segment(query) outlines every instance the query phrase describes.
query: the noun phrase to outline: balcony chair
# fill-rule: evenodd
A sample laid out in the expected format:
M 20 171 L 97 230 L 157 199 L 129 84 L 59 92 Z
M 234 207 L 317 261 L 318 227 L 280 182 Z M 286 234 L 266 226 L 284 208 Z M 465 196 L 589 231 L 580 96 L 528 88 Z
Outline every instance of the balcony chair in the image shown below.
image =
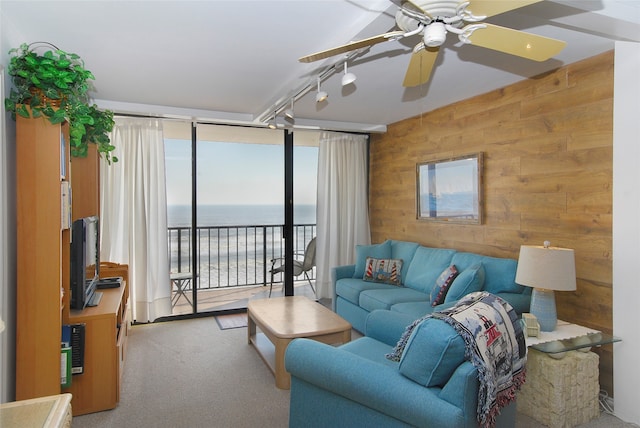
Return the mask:
M 308 274 L 316 265 L 316 239 L 315 237 L 310 240 L 305 249 L 304 253 L 296 252 L 293 256 L 299 258 L 293 260 L 293 275 L 297 277 L 304 274 L 312 290 L 315 295 L 315 289 Z M 272 289 L 273 287 L 274 275 L 278 273 L 283 273 L 285 270 L 284 258 L 275 258 L 271 260 L 271 268 L 269 272 L 271 275 L 269 297 L 271 297 Z M 301 261 L 298 256 L 303 256 Z

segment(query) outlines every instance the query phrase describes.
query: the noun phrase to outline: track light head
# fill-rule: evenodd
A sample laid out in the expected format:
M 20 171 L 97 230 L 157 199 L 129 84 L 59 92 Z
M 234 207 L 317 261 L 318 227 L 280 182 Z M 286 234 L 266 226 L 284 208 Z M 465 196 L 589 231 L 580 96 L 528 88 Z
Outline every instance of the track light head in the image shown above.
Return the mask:
M 290 120 L 294 120 L 294 108 L 293 110 L 294 101 L 295 100 L 291 99 L 291 106 L 289 109 L 285 110 L 284 114 L 285 118 Z
M 318 78 L 317 83 L 317 89 L 316 102 L 319 103 L 325 101 L 328 97 L 328 96 L 327 92 L 323 91 L 321 91 L 320 85 L 321 81 L 320 78 Z
M 328 95 L 325 91 L 321 91 L 317 93 L 316 98 L 316 102 L 321 102 L 325 101 L 328 97 Z
M 277 129 L 276 117 L 276 113 L 275 110 L 271 120 L 268 123 L 268 128 L 273 130 L 276 129 Z
M 344 65 L 344 74 L 341 81 L 343 87 L 344 86 L 345 86 L 355 82 L 356 78 L 357 78 L 355 74 L 351 73 L 348 72 L 347 67 L 347 63 L 345 60 Z

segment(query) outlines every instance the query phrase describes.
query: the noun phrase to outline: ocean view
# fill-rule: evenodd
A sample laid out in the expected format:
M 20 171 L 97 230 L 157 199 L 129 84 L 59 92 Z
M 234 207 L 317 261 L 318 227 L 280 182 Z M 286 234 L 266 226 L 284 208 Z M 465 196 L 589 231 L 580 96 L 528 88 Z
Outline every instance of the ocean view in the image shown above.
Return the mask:
M 284 209 L 282 205 L 199 205 L 197 212 L 197 220 L 198 226 L 242 226 L 265 225 L 282 225 L 284 221 Z M 191 206 L 185 205 L 168 205 L 168 227 L 188 227 L 191 223 Z M 316 224 L 316 205 L 294 205 L 294 224 Z
M 270 260 L 275 257 L 282 257 L 284 241 L 281 236 L 284 219 L 284 207 L 277 205 L 200 205 L 198 209 L 198 228 L 196 244 L 198 251 L 198 277 L 196 282 L 198 288 L 214 288 L 256 284 L 264 284 L 269 278 L 265 276 L 265 270 L 270 268 Z M 192 241 L 191 237 L 191 207 L 183 205 L 169 205 L 168 212 L 170 266 L 172 272 L 191 271 Z M 294 227 L 294 251 L 303 251 L 307 244 L 315 235 L 316 205 L 296 205 L 294 209 L 294 225 L 312 225 Z M 274 279 L 280 282 L 281 274 Z

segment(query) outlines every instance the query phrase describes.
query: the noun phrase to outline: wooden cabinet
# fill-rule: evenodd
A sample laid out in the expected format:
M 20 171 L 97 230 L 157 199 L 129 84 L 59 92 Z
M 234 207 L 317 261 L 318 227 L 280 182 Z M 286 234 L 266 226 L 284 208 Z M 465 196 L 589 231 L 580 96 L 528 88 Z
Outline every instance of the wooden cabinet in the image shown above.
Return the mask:
M 16 137 L 17 260 L 16 368 L 16 399 L 20 400 L 60 394 L 60 348 L 62 317 L 61 295 L 63 284 L 63 272 L 68 264 L 69 230 L 62 230 L 62 207 L 61 176 L 68 174 L 68 147 L 62 150 L 62 138 L 68 141 L 68 125 L 53 125 L 44 119 L 25 119 L 18 115 Z M 63 259 L 63 252 L 66 248 L 66 260 Z
M 72 407 L 74 416 L 115 408 L 119 400 L 120 383 L 125 354 L 129 326 L 128 311 L 129 291 L 126 279 L 119 288 L 99 290 L 103 295 L 99 305 L 95 307 L 88 307 L 83 310 L 70 310 L 68 322 L 72 324 L 85 324 L 85 340 L 84 373 L 72 376 L 72 385 L 68 388 L 62 390 L 73 394 Z M 101 276 L 113 276 L 104 272 Z
M 73 394 L 72 408 L 75 415 L 114 408 L 119 400 L 120 381 L 129 326 L 128 307 L 129 296 L 127 266 L 106 263 L 101 276 L 122 276 L 125 280 L 120 288 L 100 290 L 104 293 L 99 306 L 78 311 L 69 309 L 70 230 L 64 221 L 71 211 L 71 220 L 99 214 L 99 162 L 97 150 L 91 144 L 88 158 L 70 158 L 68 143 L 68 124 L 54 125 L 44 118 L 29 119 L 18 116 L 16 132 L 17 262 L 16 393 L 16 399 L 21 400 L 61 394 L 61 332 L 63 324 L 85 323 L 85 373 L 72 376 L 72 386 L 63 390 Z M 70 184 L 73 199 L 71 207 L 65 211 L 63 184 Z

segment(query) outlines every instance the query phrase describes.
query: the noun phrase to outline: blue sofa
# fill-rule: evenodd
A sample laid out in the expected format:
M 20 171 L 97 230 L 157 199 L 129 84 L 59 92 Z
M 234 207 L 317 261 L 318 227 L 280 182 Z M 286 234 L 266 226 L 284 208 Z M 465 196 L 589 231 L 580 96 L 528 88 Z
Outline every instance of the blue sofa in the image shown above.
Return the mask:
M 406 345 L 400 362 L 392 362 L 384 356 L 391 352 L 407 326 L 408 315 L 385 310 L 375 310 L 368 316 L 365 325 L 366 336 L 338 347 L 328 345 L 308 339 L 296 339 L 289 344 L 285 356 L 285 366 L 291 377 L 290 411 L 289 424 L 290 428 L 337 427 L 426 427 L 469 428 L 478 426 L 477 411 L 479 382 L 477 369 L 464 357 L 464 342 L 452 327 L 443 321 L 429 318 L 416 327 Z M 515 427 L 516 410 L 514 401 L 502 410 L 496 421 L 496 427 Z
M 351 323 L 354 329 L 364 333 L 365 320 L 371 311 L 383 309 L 408 315 L 408 319 L 414 320 L 434 311 L 451 306 L 464 295 L 476 291 L 487 291 L 504 299 L 520 314 L 529 311 L 531 294 L 531 288 L 518 285 L 515 281 L 517 261 L 513 259 L 491 257 L 473 253 L 461 252 L 452 249 L 430 248 L 412 242 L 393 240 L 388 240 L 380 244 L 356 247 L 356 264 L 332 268 L 333 292 L 333 308 L 336 313 Z M 399 281 L 399 285 L 363 279 L 366 269 L 367 258 L 394 260 L 402 260 L 402 268 L 396 273 Z M 433 306 L 436 283 L 442 272 L 454 265 L 458 274 L 450 285 L 443 303 Z

